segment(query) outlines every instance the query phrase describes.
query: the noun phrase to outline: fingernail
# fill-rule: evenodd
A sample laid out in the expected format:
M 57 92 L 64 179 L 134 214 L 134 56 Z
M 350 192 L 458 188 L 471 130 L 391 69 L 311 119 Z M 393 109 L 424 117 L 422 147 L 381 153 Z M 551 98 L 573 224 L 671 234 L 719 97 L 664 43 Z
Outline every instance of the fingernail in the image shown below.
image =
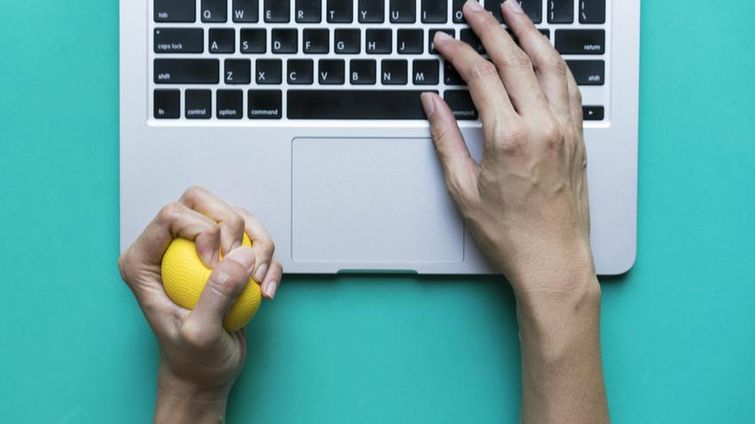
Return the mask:
M 254 253 L 252 249 L 244 246 L 236 249 L 230 252 L 225 258 L 232 260 L 243 266 L 250 274 L 253 270 L 255 265 L 255 257 Z
M 426 115 L 429 117 L 434 113 L 436 108 L 435 103 L 433 99 L 433 95 L 429 92 L 421 93 L 421 102 Z
M 254 279 L 259 282 L 259 281 L 263 281 L 265 276 L 267 272 L 268 266 L 265 264 L 261 264 L 258 268 L 256 273 L 255 274 Z
M 471 10 L 476 11 L 484 11 L 484 9 L 480 3 L 476 0 L 467 0 L 466 4 Z
M 263 287 L 263 291 L 266 296 L 272 300 L 275 296 L 278 286 L 278 282 L 274 280 L 271 280 L 265 283 L 265 287 Z
M 439 31 L 435 33 L 434 38 L 434 42 L 440 41 L 444 41 L 454 38 L 447 34 L 448 33 L 441 31 Z
M 519 2 L 520 1 L 514 0 L 505 0 L 503 4 L 508 4 L 512 12 L 521 13 L 523 13 L 523 11 Z

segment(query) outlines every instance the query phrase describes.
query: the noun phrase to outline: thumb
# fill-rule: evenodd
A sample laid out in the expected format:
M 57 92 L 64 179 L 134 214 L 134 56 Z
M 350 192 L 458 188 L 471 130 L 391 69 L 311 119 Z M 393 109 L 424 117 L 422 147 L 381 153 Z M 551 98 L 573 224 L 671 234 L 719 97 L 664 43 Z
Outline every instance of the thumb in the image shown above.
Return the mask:
M 227 255 L 223 259 L 214 269 L 194 309 L 189 316 L 188 320 L 193 321 L 193 325 L 208 336 L 223 330 L 222 323 L 225 316 L 247 285 L 252 272 L 255 266 L 255 256 L 252 249 L 244 246 L 236 248 Z
M 456 119 L 448 105 L 436 93 L 426 92 L 421 95 L 421 103 L 430 123 L 432 136 L 438 157 L 444 172 L 446 185 L 450 194 L 461 208 L 465 205 L 459 203 L 469 194 L 475 191 L 478 165 L 471 156 L 460 130 Z

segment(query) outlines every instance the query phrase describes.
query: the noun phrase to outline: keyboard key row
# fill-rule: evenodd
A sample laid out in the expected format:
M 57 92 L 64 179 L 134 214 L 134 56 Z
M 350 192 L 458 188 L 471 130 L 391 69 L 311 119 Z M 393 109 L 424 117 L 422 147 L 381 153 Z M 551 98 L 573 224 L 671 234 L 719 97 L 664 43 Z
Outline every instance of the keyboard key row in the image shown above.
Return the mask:
M 445 23 L 450 21 L 457 23 L 464 23 L 462 8 L 465 0 L 453 0 L 450 12 L 448 2 L 443 0 L 358 0 L 356 12 L 353 0 L 325 0 L 325 20 L 330 23 L 352 23 L 355 19 L 361 23 L 382 23 L 386 21 L 385 11 L 386 1 L 388 2 L 388 20 L 392 23 L 417 23 L 417 1 L 420 5 L 420 19 L 422 23 Z M 232 0 L 230 14 L 234 23 L 254 23 L 259 22 L 260 3 L 262 3 L 262 19 L 269 23 L 289 23 L 291 19 L 291 0 Z M 154 0 L 154 22 L 196 22 L 196 2 L 188 0 Z M 322 0 L 294 0 L 294 20 L 298 23 L 322 23 Z M 574 23 L 575 0 L 547 0 L 546 12 L 550 23 Z M 228 0 L 201 0 L 200 13 L 202 22 L 213 23 L 223 23 L 229 20 Z M 605 23 L 606 0 L 578 0 L 579 23 Z M 533 22 L 541 23 L 543 19 L 543 6 L 541 0 L 519 0 L 523 9 Z M 496 0 L 484 0 L 485 8 L 501 21 L 500 1 Z
M 296 120 L 303 119 L 367 119 L 421 120 L 426 118 L 420 103 L 420 96 L 423 91 L 409 90 L 289 90 L 286 94 L 288 103 L 287 118 Z M 247 90 L 247 111 L 244 115 L 244 90 L 221 89 L 216 91 L 215 114 L 216 119 L 242 119 L 245 115 L 250 119 L 281 119 L 283 115 L 282 100 L 282 90 Z M 212 90 L 186 90 L 184 94 L 184 118 L 189 119 L 210 119 L 212 115 Z M 181 90 L 173 89 L 160 89 L 154 91 L 154 119 L 179 119 L 181 115 Z M 458 120 L 474 120 L 479 117 L 468 92 L 464 90 L 447 90 L 444 96 Z

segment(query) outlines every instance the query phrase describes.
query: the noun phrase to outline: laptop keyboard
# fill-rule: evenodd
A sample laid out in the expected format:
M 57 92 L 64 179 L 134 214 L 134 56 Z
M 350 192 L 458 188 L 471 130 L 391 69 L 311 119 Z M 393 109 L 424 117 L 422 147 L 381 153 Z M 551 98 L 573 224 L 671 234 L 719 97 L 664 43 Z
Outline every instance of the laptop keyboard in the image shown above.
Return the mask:
M 150 0 L 153 17 L 150 27 L 150 43 L 153 47 L 150 58 L 152 117 L 158 120 L 320 120 L 349 119 L 376 120 L 425 120 L 419 98 L 421 92 L 436 91 L 444 97 L 459 120 L 475 120 L 479 117 L 461 77 L 433 50 L 432 39 L 436 31 L 443 31 L 469 44 L 483 55 L 484 51 L 478 39 L 465 23 L 461 10 L 465 0 Z M 583 107 L 586 120 L 604 121 L 607 95 L 607 48 L 606 0 L 521 0 L 523 9 L 564 57 L 582 90 L 587 105 Z M 500 0 L 484 0 L 484 5 L 501 23 Z

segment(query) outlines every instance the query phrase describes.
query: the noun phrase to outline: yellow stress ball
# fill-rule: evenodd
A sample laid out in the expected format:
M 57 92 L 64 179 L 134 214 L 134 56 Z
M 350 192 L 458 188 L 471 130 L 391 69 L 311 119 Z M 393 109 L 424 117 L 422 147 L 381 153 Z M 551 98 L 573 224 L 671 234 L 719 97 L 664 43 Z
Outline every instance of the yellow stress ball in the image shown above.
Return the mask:
M 186 309 L 193 310 L 198 301 L 212 271 L 203 264 L 198 256 L 194 242 L 181 238 L 177 238 L 172 241 L 163 257 L 161 271 L 164 288 L 169 298 L 176 304 Z M 261 303 L 261 294 L 259 285 L 250 278 L 248 284 L 224 319 L 224 328 L 230 332 L 236 331 L 244 327 L 256 313 Z M 242 244 L 251 248 L 251 242 L 245 233 Z

